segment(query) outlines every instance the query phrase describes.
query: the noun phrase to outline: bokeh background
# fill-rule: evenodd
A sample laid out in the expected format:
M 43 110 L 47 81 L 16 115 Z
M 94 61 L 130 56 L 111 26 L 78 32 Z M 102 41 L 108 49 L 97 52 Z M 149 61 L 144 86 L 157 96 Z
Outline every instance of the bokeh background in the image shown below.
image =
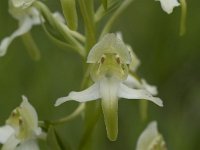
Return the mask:
M 117 21 L 112 31 L 114 32 L 119 31 L 123 32 L 125 42 L 131 45 L 141 61 L 141 65 L 138 71 L 140 76 L 146 79 L 149 83 L 157 85 L 159 92 L 159 96 L 164 100 L 164 107 L 160 108 L 149 102 L 148 117 L 147 121 L 142 121 L 139 112 L 139 103 L 136 99 L 132 101 L 128 100 L 119 101 L 119 136 L 117 142 L 109 142 L 107 138 L 103 121 L 103 117 L 100 118 L 94 132 L 93 137 L 89 142 L 93 144 L 89 149 L 100 150 L 122 149 L 130 150 L 134 150 L 138 136 L 150 121 L 157 120 L 159 129 L 166 141 L 169 150 L 196 150 L 200 149 L 200 82 L 200 1 L 196 0 L 187 1 L 188 5 L 187 22 L 187 31 L 185 35 L 181 37 L 179 35 L 180 7 L 175 9 L 172 15 L 168 15 L 162 11 L 159 3 L 152 0 L 139 0 L 132 3 Z M 40 61 L 36 62 L 31 60 L 22 42 L 21 38 L 17 38 L 10 46 L 6 55 L 0 58 L 0 125 L 4 124 L 5 120 L 13 109 L 21 103 L 21 95 L 26 95 L 31 103 L 34 105 L 38 112 L 40 120 L 53 120 L 66 115 L 73 111 L 78 104 L 75 102 L 69 102 L 59 107 L 55 108 L 53 104 L 58 97 L 67 95 L 70 90 L 79 90 L 83 72 L 82 67 L 84 63 L 76 53 L 70 50 L 62 49 L 51 42 L 40 26 L 33 28 L 31 32 L 41 51 L 42 56 Z M 73 121 L 57 127 L 58 132 L 62 139 L 71 144 L 74 149 L 76 149 L 81 137 L 83 128 L 81 117 L 79 117 Z M 12 33 L 17 27 L 17 21 L 10 16 L 7 9 L 8 7 L 7 0 L 1 0 L 0 5 L 0 39 Z M 44 1 L 50 8 L 53 11 L 60 9 L 59 1 L 48 1 Z M 46 149 L 45 146 L 41 149 Z

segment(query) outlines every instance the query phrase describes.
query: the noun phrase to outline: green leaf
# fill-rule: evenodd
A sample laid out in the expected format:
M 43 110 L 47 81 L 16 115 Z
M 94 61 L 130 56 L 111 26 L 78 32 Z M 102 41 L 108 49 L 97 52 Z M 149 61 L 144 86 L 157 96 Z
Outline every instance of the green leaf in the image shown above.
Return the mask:
M 65 139 L 65 146 L 59 137 L 54 127 L 53 126 L 49 126 L 48 132 L 47 135 L 47 144 L 50 150 L 71 150 L 71 148 L 67 142 L 66 141 Z
M 61 1 L 61 5 L 62 7 L 63 13 L 67 21 L 67 23 L 68 27 L 72 30 L 77 30 L 78 24 L 78 18 L 76 8 L 76 0 L 59 0 Z
M 108 2 L 107 0 L 101 0 L 103 6 L 105 10 L 107 10 L 107 6 Z
M 100 37 L 103 37 L 106 33 L 110 32 L 111 27 L 112 27 L 116 20 L 129 5 L 130 7 L 130 4 L 134 1 L 132 0 L 123 0 L 122 4 L 118 7 L 116 11 L 114 12 L 106 23 L 103 29 L 102 30 Z
M 95 22 L 99 22 L 103 17 L 111 13 L 119 7 L 121 3 L 119 0 L 114 0 L 116 1 L 111 0 L 113 1 L 108 1 L 108 2 L 107 6 L 108 4 L 106 12 L 104 8 L 102 7 L 104 6 L 100 6 L 96 12 L 95 15 Z
M 90 102 L 87 102 L 86 105 L 85 114 L 84 131 L 80 142 L 79 149 L 79 150 L 83 150 L 84 148 L 84 150 L 89 149 L 86 147 L 90 145 L 88 144 L 92 144 L 91 140 L 91 136 L 93 132 L 95 126 L 100 116 L 101 112 L 101 108 L 100 101 L 94 101 Z
M 50 126 L 48 132 L 47 138 L 47 142 L 49 149 L 54 150 L 62 150 L 60 145 L 59 144 L 56 133 L 53 126 Z

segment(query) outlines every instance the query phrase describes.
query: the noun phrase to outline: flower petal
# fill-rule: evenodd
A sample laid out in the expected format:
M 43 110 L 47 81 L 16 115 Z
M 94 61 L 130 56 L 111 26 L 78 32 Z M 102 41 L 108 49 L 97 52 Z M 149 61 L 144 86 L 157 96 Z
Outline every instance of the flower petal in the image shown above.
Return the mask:
M 154 121 L 150 123 L 147 127 L 142 133 L 139 138 L 137 142 L 137 145 L 136 150 L 147 150 L 149 146 L 150 146 L 152 142 L 156 137 L 157 136 L 158 136 L 157 126 L 157 122 L 155 121 Z
M 152 85 L 149 85 L 146 81 L 145 79 L 141 79 L 141 84 L 140 82 L 137 78 L 129 74 L 127 78 L 124 82 L 124 84 L 131 88 L 142 89 L 146 90 L 153 95 L 157 95 L 158 91 L 157 93 L 157 87 Z
M 129 87 L 132 88 L 137 88 L 141 89 L 142 87 L 142 86 L 139 80 L 135 77 L 130 74 L 129 74 L 127 78 L 123 83 Z
M 103 54 L 109 53 L 114 54 L 118 54 L 120 56 L 122 63 L 126 64 L 130 64 L 131 62 L 131 57 L 129 51 L 127 47 L 122 40 L 118 38 L 115 34 L 111 33 L 110 34 L 108 33 L 96 44 L 93 47 L 90 51 L 87 58 L 87 63 L 95 63 L 99 61 Z
M 153 97 L 148 91 L 139 89 L 138 90 L 136 89 L 132 89 L 123 84 L 120 84 L 120 87 L 118 95 L 119 97 L 129 99 L 143 99 L 148 100 L 153 102 L 159 106 L 161 106 L 162 108 L 163 104 L 163 103 L 161 99 L 156 97 Z
M 27 96 L 26 98 L 23 94 L 22 98 L 23 100 L 20 106 L 22 108 L 18 111 L 20 111 L 20 114 L 23 119 L 24 117 L 24 120 L 26 120 L 28 130 L 29 130 L 33 131 L 36 136 L 37 135 L 41 134 L 41 130 L 38 126 L 38 117 L 37 113 L 35 109 L 28 101 Z M 30 136 L 34 136 L 35 135 L 30 135 Z
M 59 21 L 60 22 L 65 23 L 65 19 L 61 13 L 57 11 L 53 13 L 53 17 Z
M 12 35 L 3 39 L 0 45 L 0 56 L 4 56 L 6 53 L 8 47 L 13 40 L 17 37 L 21 35 L 22 35 L 30 30 L 32 26 L 32 22 L 27 16 L 20 24 L 19 28 L 12 34 L 10 34 Z
M 117 139 L 118 131 L 118 95 L 119 83 L 120 85 L 119 81 L 116 80 L 112 78 L 105 78 L 100 81 L 100 94 L 102 98 L 102 106 L 104 117 L 107 133 L 108 137 L 111 141 L 115 141 Z
M 29 140 L 27 141 L 26 141 L 20 144 L 16 149 L 17 150 L 39 150 L 39 147 L 36 141 L 37 140 Z
M 14 129 L 10 126 L 9 125 L 5 125 L 5 126 L 0 127 L 0 143 L 2 143 L 2 144 L 6 142 L 10 136 L 14 133 Z
M 100 84 L 96 83 L 94 84 L 88 88 L 80 92 L 70 92 L 68 96 L 66 97 L 62 97 L 58 99 L 57 100 L 55 104 L 55 106 L 58 106 L 63 103 L 70 100 L 74 100 L 80 102 L 85 102 L 95 100 L 99 98 L 100 98 L 99 91 L 99 85 Z
M 180 5 L 177 0 L 158 0 L 156 1 L 160 1 L 162 9 L 167 13 L 169 14 L 172 13 L 174 7 L 176 7 Z
M 32 7 L 31 7 L 28 13 L 29 16 L 28 16 L 32 25 L 40 25 L 41 24 L 41 20 L 40 13 L 36 8 Z M 42 20 L 43 21 L 44 21 L 43 17 Z
M 13 2 L 14 7 L 19 7 L 17 8 L 22 7 L 20 8 L 24 9 L 30 6 L 31 4 L 32 6 L 32 3 L 36 0 L 11 0 L 12 4 Z
M 136 150 L 152 150 L 156 148 L 156 149 L 163 150 L 167 150 L 166 144 L 164 139 L 162 135 L 158 132 L 157 127 L 157 123 L 158 122 L 154 121 L 150 123 L 142 133 L 139 138 L 137 142 Z
M 8 139 L 4 145 L 3 145 L 1 150 L 15 150 L 15 149 L 20 142 L 21 141 L 17 139 L 14 133 L 8 138 Z
M 131 46 L 127 44 L 126 45 L 131 56 L 131 62 L 129 66 L 130 71 L 135 72 L 140 64 L 140 61 L 134 52 Z M 123 37 L 122 32 L 118 32 L 117 31 L 116 36 L 123 41 Z
M 152 85 L 150 85 L 145 81 L 147 80 L 143 79 L 141 80 L 142 84 L 142 87 L 143 85 L 144 89 L 151 93 L 153 95 L 157 95 L 158 94 L 157 87 Z

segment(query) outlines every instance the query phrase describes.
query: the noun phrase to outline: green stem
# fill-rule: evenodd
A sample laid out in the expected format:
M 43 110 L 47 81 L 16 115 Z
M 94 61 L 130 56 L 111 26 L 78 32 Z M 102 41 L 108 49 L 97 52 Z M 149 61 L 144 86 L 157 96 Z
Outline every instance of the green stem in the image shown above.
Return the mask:
M 64 24 L 64 23 L 60 24 L 64 27 L 62 28 L 66 28 L 64 29 L 68 32 L 74 37 L 80 41 L 84 43 L 86 40 L 84 36 L 80 33 L 76 31 L 74 31 L 68 28 L 69 27 Z
M 51 40 L 56 44 L 62 48 L 65 49 L 65 50 L 69 48 L 69 49 L 73 49 L 73 50 L 77 51 L 76 48 L 69 44 L 56 38 L 57 37 L 53 37 L 55 36 L 51 34 L 46 27 L 44 23 L 42 23 L 43 30 L 44 30 L 47 35 L 50 39 Z
M 53 27 L 58 30 L 65 40 L 74 47 L 76 47 L 76 48 L 80 54 L 85 56 L 85 52 L 82 45 L 68 32 L 70 30 L 66 30 L 65 25 L 61 22 L 56 19 L 52 14 L 46 5 L 45 5 L 41 2 L 40 1 L 36 1 L 35 3 L 34 1 L 34 6 L 38 9 L 45 18 L 51 25 Z
M 146 100 L 140 100 L 139 104 L 140 112 L 141 119 L 142 121 L 146 121 L 148 116 L 148 112 L 147 114 L 148 110 L 148 101 Z
M 82 113 L 85 108 L 85 103 L 81 103 L 76 109 L 74 112 L 67 116 L 63 118 L 53 121 L 50 122 L 50 124 L 55 125 L 59 125 L 66 122 L 70 121 L 77 117 Z
M 121 13 L 128 7 L 133 0 L 124 0 L 124 1 L 114 13 L 108 21 L 104 27 L 101 33 L 100 39 L 101 38 L 105 35 L 105 34 L 109 32 L 112 26 Z
M 28 52 L 31 58 L 36 61 L 40 60 L 41 54 L 40 56 L 40 51 L 33 38 L 30 32 L 28 32 L 26 33 L 21 36 L 24 44 L 25 45 Z
M 106 11 L 105 10 L 102 5 L 100 6 L 99 7 L 95 13 L 95 23 L 101 22 L 99 21 L 106 15 L 110 13 L 116 9 L 120 3 L 119 1 L 109 1 L 108 3 L 108 7 Z
M 98 119 L 99 120 L 101 113 L 101 108 L 100 101 L 91 101 L 93 102 L 89 102 L 86 104 L 85 115 L 84 131 L 82 136 L 81 139 L 78 150 L 82 150 L 89 149 L 87 148 L 88 144 L 92 144 L 91 140 L 91 136 L 93 132 L 94 128 L 97 123 Z
M 89 51 L 92 46 L 96 43 L 96 33 L 94 17 L 94 10 L 93 6 L 94 8 L 93 0 L 79 0 L 79 4 L 83 18 L 85 24 L 86 40 L 86 50 Z
M 186 23 L 187 9 L 187 5 L 186 0 L 180 0 L 181 6 L 181 13 L 180 28 L 180 36 L 183 36 L 185 34 L 186 30 Z

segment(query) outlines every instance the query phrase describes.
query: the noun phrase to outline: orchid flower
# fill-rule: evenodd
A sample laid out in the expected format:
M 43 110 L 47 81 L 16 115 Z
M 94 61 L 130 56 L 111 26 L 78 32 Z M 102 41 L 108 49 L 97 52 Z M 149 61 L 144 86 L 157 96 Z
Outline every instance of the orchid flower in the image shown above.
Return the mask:
M 43 134 L 41 129 L 38 125 L 38 118 L 37 113 L 33 106 L 30 104 L 25 96 L 21 96 L 23 100 L 20 106 L 13 110 L 10 116 L 6 122 L 6 125 L 0 127 L 0 143 L 3 144 L 2 149 L 3 150 L 39 150 L 39 148 L 36 139 L 37 138 Z
M 137 142 L 136 150 L 167 150 L 165 142 L 161 134 L 158 132 L 157 127 L 157 123 L 158 122 L 154 121 L 150 123 L 147 127 L 142 133 L 139 138 Z
M 10 36 L 6 37 L 1 41 L 0 46 L 0 56 L 4 56 L 6 54 L 7 50 L 8 47 L 15 38 L 22 35 L 26 33 L 31 29 L 33 25 L 37 25 L 41 24 L 40 18 L 39 15 L 39 11 L 35 8 L 32 5 L 35 0 L 9 0 L 9 12 L 13 17 L 14 18 L 18 20 L 19 26 L 17 30 L 13 32 Z
M 161 5 L 161 6 L 163 10 L 164 11 L 169 14 L 171 14 L 173 11 L 174 7 L 176 7 L 180 5 L 178 1 L 176 0 L 157 0 L 155 1 L 160 1 Z
M 87 61 L 91 66 L 90 74 L 94 84 L 88 88 L 80 92 L 70 92 L 68 96 L 60 98 L 56 101 L 55 106 L 57 106 L 65 102 L 70 100 L 74 100 L 80 102 L 85 102 L 94 100 L 101 99 L 101 101 L 107 133 L 110 140 L 116 140 L 118 131 L 118 98 L 133 99 L 143 99 L 151 101 L 159 106 L 163 106 L 161 98 L 153 97 L 151 93 L 143 89 L 134 89 L 127 86 L 122 82 L 126 80 L 128 73 L 128 66 L 131 62 L 131 56 L 129 51 L 127 47 L 122 40 L 118 38 L 115 34 L 107 34 L 91 49 L 87 57 Z

